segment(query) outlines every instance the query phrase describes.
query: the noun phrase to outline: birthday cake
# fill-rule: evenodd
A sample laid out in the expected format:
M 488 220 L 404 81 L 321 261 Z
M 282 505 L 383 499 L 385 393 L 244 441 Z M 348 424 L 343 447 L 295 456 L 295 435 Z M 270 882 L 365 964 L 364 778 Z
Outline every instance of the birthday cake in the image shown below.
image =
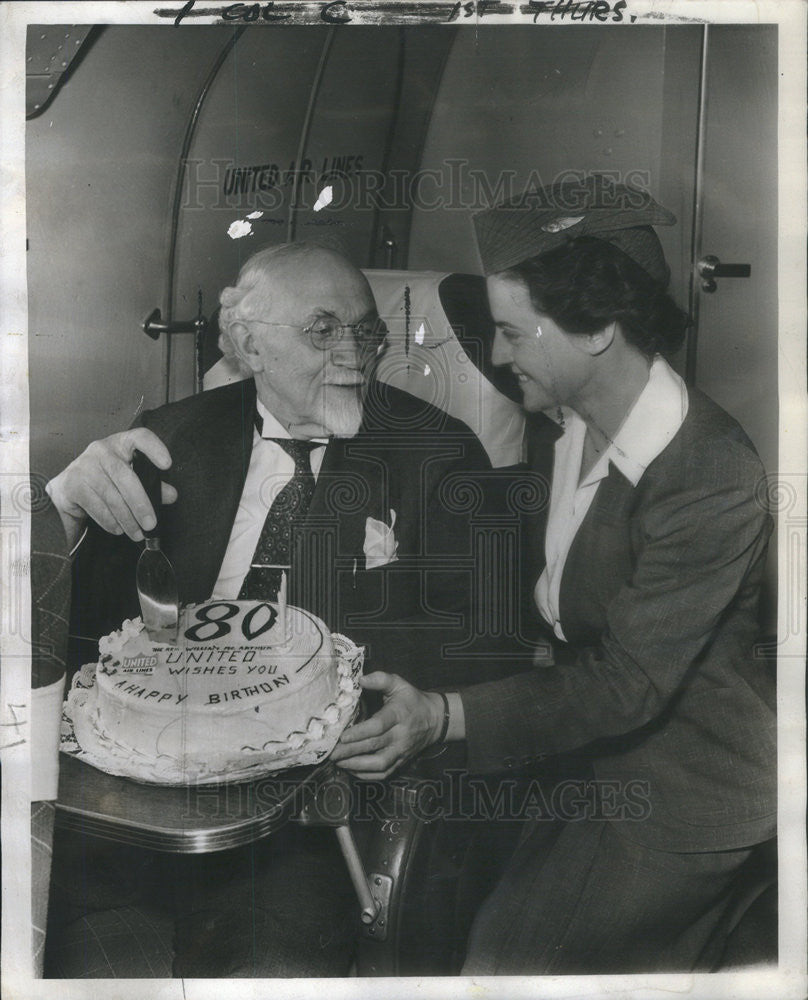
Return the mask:
M 67 701 L 66 712 L 77 745 L 105 770 L 164 784 L 241 776 L 318 761 L 328 754 L 350 719 L 357 702 L 362 651 L 341 636 L 332 636 L 321 620 L 299 608 L 252 601 L 211 601 L 181 610 L 176 641 L 161 641 L 151 637 L 140 619 L 126 620 L 121 628 L 99 640 L 99 661 L 82 669 Z

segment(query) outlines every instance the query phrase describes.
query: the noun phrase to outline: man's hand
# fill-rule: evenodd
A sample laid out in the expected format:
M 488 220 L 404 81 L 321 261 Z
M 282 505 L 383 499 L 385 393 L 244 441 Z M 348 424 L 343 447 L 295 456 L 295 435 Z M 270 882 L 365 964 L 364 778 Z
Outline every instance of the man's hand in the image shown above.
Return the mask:
M 125 534 L 137 542 L 143 538 L 143 530 L 149 530 L 156 525 L 155 513 L 143 487 L 132 469 L 132 461 L 135 451 L 139 451 L 162 470 L 169 469 L 172 460 L 167 448 L 152 431 L 142 427 L 118 433 L 92 443 L 79 456 L 48 484 L 47 490 L 60 515 L 67 537 L 68 547 L 72 549 L 77 542 L 87 516 L 91 517 L 105 530 L 115 535 Z M 162 503 L 173 503 L 178 494 L 172 486 L 162 482 Z
M 331 756 L 342 767 L 363 779 L 382 779 L 388 776 L 405 761 L 437 740 L 442 726 L 444 710 L 441 695 L 431 692 L 422 692 L 394 674 L 375 672 L 360 678 L 363 689 L 382 691 L 385 704 L 374 716 L 345 730 Z

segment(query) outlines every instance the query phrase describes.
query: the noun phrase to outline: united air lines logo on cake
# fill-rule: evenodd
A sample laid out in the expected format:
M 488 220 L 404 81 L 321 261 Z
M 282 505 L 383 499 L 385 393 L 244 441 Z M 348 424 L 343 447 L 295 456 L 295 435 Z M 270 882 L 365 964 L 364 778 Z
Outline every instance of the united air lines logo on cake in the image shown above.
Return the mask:
M 158 659 L 156 655 L 148 655 L 143 654 L 131 657 L 123 657 L 122 662 L 122 672 L 126 673 L 151 674 L 158 663 Z

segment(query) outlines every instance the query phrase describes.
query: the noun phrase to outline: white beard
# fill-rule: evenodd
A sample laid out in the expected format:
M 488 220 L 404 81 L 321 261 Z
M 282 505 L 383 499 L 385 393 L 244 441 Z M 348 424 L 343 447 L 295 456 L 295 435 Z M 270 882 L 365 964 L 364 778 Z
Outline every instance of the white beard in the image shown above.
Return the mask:
M 354 391 L 326 385 L 323 391 L 323 397 L 324 403 L 321 423 L 329 436 L 349 438 L 354 437 L 358 432 L 362 419 L 362 403 L 361 396 Z

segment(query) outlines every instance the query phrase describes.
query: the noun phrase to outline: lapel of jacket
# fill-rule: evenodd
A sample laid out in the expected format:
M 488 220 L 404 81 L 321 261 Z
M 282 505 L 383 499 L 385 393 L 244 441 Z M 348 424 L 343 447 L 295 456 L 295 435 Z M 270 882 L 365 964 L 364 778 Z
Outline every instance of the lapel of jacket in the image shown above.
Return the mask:
M 588 643 L 596 641 L 606 624 L 606 611 L 615 594 L 630 575 L 633 562 L 630 527 L 631 515 L 636 503 L 636 491 L 632 483 L 611 463 L 608 474 L 600 483 L 588 511 L 574 538 L 565 563 L 559 597 L 561 621 L 565 636 L 571 643 Z
M 526 418 L 526 438 L 528 471 L 533 480 L 530 485 L 536 492 L 539 502 L 535 508 L 531 507 L 523 518 L 524 551 L 526 568 L 525 585 L 532 590 L 545 565 L 545 535 L 554 463 L 555 444 L 563 432 L 560 426 L 542 413 L 527 413 Z
M 370 457 L 375 448 L 367 435 L 361 432 L 353 439 L 332 438 L 327 446 L 309 511 L 304 523 L 294 536 L 290 585 L 290 600 L 330 622 L 337 621 L 337 592 L 356 583 L 357 575 L 365 571 L 364 546 L 366 520 L 369 515 L 380 516 L 384 474 L 384 466 Z
M 179 494 L 178 502 L 165 510 L 171 512 L 172 540 L 166 551 L 174 562 L 181 600 L 185 602 L 204 601 L 209 597 L 219 573 L 238 507 L 251 455 L 255 408 L 255 386 L 251 378 L 205 401 L 200 407 L 199 418 L 177 432 L 182 440 L 182 460 L 171 473 Z

